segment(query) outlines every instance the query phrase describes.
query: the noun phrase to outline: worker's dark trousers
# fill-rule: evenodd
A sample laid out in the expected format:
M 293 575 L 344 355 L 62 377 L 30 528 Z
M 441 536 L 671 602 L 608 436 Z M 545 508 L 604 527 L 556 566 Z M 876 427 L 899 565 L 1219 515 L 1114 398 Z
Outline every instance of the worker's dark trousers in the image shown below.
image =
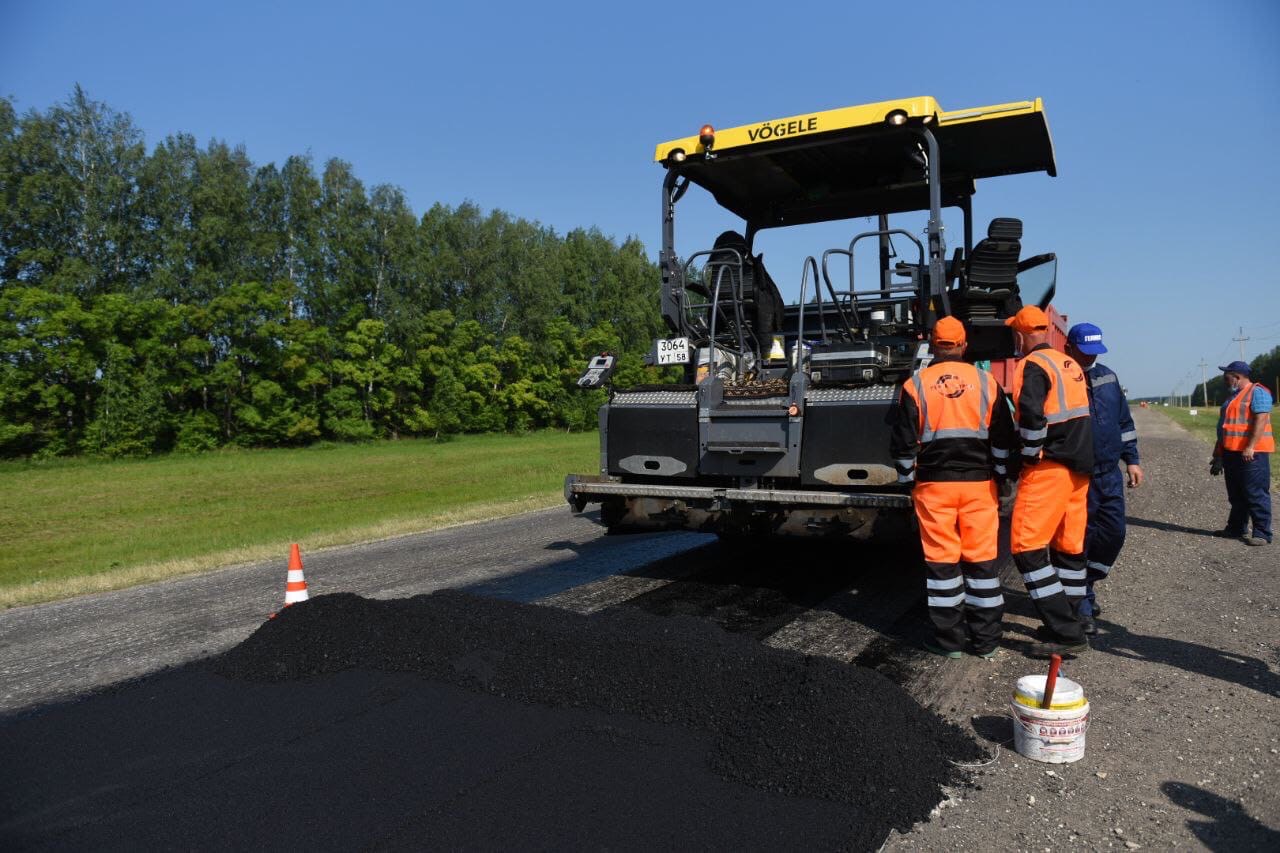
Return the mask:
M 1080 608 L 1082 615 L 1093 616 L 1096 609 L 1095 583 L 1109 576 L 1123 546 L 1126 534 L 1125 513 L 1125 491 L 1126 474 L 1116 465 L 1110 465 L 1100 472 L 1095 472 L 1091 480 L 1088 495 L 1088 522 L 1086 538 L 1086 559 L 1087 563 L 1086 594 Z
M 1016 553 L 1012 555 L 1016 567 L 1021 574 L 1038 615 L 1053 635 L 1064 642 L 1073 643 L 1085 642 L 1083 625 L 1079 619 L 1084 601 L 1085 560 L 1083 555 L 1067 554 L 1056 549 L 1049 548 L 1035 551 Z M 1068 583 L 1079 584 L 1079 594 L 1068 595 L 1065 591 Z
M 935 641 L 944 651 L 962 651 L 966 644 L 966 625 L 975 655 L 995 651 L 1002 634 L 1003 594 L 995 559 L 977 562 L 943 563 L 926 562 L 929 614 L 935 630 Z
M 1270 542 L 1272 538 L 1269 453 L 1255 453 L 1253 462 L 1246 462 L 1239 451 L 1224 451 L 1222 455 L 1223 473 L 1230 506 L 1230 512 L 1226 527 L 1229 532 L 1238 535 L 1247 535 L 1250 518 L 1253 526 L 1252 536 Z

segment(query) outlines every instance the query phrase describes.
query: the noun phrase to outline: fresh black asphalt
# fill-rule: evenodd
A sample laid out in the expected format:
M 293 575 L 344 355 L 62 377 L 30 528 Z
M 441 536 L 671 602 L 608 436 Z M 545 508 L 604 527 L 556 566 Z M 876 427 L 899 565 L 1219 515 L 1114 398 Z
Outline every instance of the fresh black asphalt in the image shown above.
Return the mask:
M 877 849 L 891 828 L 907 829 L 940 803 L 945 785 L 963 782 L 955 763 L 979 759 L 979 747 L 875 671 L 772 648 L 691 617 L 660 617 L 630 608 L 611 608 L 587 617 L 547 607 L 447 591 L 385 602 L 335 593 L 290 608 L 226 653 L 66 704 L 46 707 L 0 721 L 0 846 L 7 849 L 450 848 L 698 848 Z

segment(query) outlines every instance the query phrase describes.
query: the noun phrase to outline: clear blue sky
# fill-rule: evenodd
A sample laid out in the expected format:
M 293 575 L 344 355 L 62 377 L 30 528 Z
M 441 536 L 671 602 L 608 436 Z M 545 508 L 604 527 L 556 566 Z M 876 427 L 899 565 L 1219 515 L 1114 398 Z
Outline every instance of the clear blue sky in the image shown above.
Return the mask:
M 1060 175 L 1001 178 L 981 186 L 974 205 L 978 220 L 1013 214 L 1026 222 L 1025 253 L 1058 252 L 1060 310 L 1104 328 L 1112 365 L 1133 394 L 1158 394 L 1198 383 L 1201 357 L 1216 366 L 1238 356 L 1237 329 L 1244 326 L 1248 359 L 1280 343 L 1280 264 L 1276 259 L 1280 171 L 1273 143 L 1280 135 L 1280 3 L 1264 0 L 1206 2 L 960 3 L 535 3 L 523 4 L 271 3 L 77 2 L 0 0 L 0 92 L 15 99 L 19 111 L 48 108 L 81 84 L 91 96 L 133 116 L 151 146 L 175 131 L 242 144 L 258 165 L 310 151 L 318 165 L 333 155 L 351 162 L 368 187 L 387 181 L 403 188 L 418 214 L 435 202 L 473 201 L 564 230 L 593 225 L 619 238 L 635 234 L 656 254 L 661 168 L 651 161 L 656 142 L 693 133 L 705 121 L 724 127 L 805 112 L 900 97 L 932 94 L 947 110 L 1043 97 L 1056 147 Z M 802 256 L 843 243 L 863 222 L 814 235 L 762 234 L 773 276 L 794 299 Z M 705 246 L 724 223 L 691 193 L 680 212 L 678 247 L 684 255 Z M 961 238 L 960 221 L 949 219 L 953 246 Z

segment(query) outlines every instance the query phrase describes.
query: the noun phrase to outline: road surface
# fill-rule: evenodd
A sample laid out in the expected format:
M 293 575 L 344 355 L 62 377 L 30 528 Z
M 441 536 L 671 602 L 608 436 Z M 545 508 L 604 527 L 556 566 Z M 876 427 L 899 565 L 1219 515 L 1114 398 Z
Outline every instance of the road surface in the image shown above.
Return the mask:
M 1036 624 L 1020 582 L 1006 571 L 1006 648 L 995 661 L 941 661 L 917 651 L 924 622 L 918 556 L 901 550 L 784 546 L 761 551 L 744 567 L 709 537 L 683 533 L 611 538 L 565 509 L 304 555 L 312 595 L 349 592 L 395 600 L 447 587 L 589 615 L 635 611 L 711 622 L 761 648 L 802 652 L 793 661 L 831 660 L 873 668 L 978 739 L 992 756 L 934 819 L 902 827 L 889 838 L 889 849 L 1142 849 L 1275 850 L 1280 844 L 1276 775 L 1280 768 L 1280 679 L 1275 638 L 1280 621 L 1275 548 L 1252 548 L 1210 536 L 1226 516 L 1221 481 L 1206 477 L 1208 447 L 1150 410 L 1134 410 L 1149 483 L 1129 496 L 1129 545 L 1101 594 L 1106 605 L 1094 651 L 1068 667 L 1094 706 L 1085 760 L 1049 771 L 1010 752 L 1007 703 L 1014 680 L 1041 667 L 1017 654 Z M 433 837 L 462 847 L 506 844 L 698 846 L 829 847 L 859 824 L 827 798 L 728 785 L 699 756 L 718 754 L 702 732 L 628 718 L 574 717 L 574 706 L 543 717 L 525 704 L 399 673 L 358 670 L 280 685 L 244 686 L 189 667 L 64 706 L 47 704 L 229 649 L 251 636 L 281 601 L 285 560 L 0 613 L 0 753 L 9 750 L 9 810 L 0 795 L 0 835 L 37 847 L 127 847 L 136 842 L 220 848 L 273 837 L 280 827 L 329 827 L 330 836 L 291 838 L 318 847 L 420 846 Z M 457 663 L 488 685 L 504 661 L 487 653 Z M 766 736 L 734 759 L 801 748 Z M 768 704 L 773 691 L 756 689 L 745 702 Z M 787 678 L 779 694 L 810 682 Z M 192 825 L 167 823 L 173 814 L 186 814 Z M 882 834 L 860 845 L 875 850 Z
M 155 584 L 0 612 L 0 714 L 67 697 L 225 650 L 242 641 L 282 604 L 287 554 L 276 561 L 236 567 Z M 376 598 L 405 597 L 449 587 L 471 589 L 526 602 L 706 544 L 713 536 L 681 535 L 608 538 L 586 517 L 574 517 L 566 507 L 530 513 L 511 518 L 310 553 L 302 542 L 306 578 L 311 596 L 340 591 Z

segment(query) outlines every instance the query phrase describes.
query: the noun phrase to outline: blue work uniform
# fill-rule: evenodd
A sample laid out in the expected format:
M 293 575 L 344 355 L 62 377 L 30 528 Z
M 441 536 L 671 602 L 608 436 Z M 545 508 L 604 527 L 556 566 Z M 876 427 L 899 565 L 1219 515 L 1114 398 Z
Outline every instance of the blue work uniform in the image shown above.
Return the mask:
M 1246 462 L 1241 452 L 1224 450 L 1221 455 L 1224 479 L 1230 505 L 1230 511 L 1225 531 L 1230 536 L 1245 536 L 1251 518 L 1253 526 L 1252 537 L 1272 542 L 1269 452 L 1256 452 L 1252 462 Z M 1272 397 L 1262 384 L 1254 383 L 1250 405 L 1251 415 L 1272 412 Z M 1241 391 L 1236 391 L 1222 404 L 1217 429 L 1219 447 L 1223 439 L 1226 409 Z
M 1088 494 L 1088 523 L 1086 535 L 1086 595 L 1081 607 L 1082 615 L 1093 616 L 1097 607 L 1094 584 L 1110 574 L 1126 538 L 1125 473 L 1118 465 L 1122 461 L 1127 465 L 1140 465 L 1136 431 L 1127 400 L 1114 371 L 1096 361 L 1087 371 L 1094 450 L 1094 466 Z

